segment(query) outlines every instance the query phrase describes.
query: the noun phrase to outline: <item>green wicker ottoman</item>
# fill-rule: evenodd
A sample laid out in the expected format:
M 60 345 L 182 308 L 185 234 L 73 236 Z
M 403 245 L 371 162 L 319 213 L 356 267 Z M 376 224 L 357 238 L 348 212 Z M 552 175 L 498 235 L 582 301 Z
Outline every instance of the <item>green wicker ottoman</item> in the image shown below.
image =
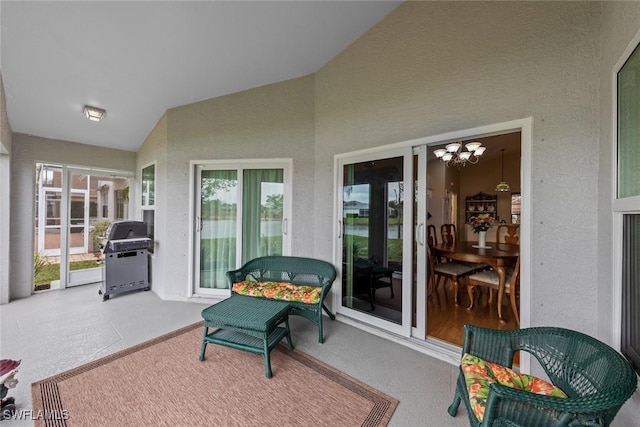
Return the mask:
M 202 362 L 205 358 L 206 345 L 210 343 L 217 344 L 249 352 L 263 355 L 266 377 L 271 379 L 272 373 L 270 359 L 270 351 L 286 336 L 289 349 L 293 350 L 288 320 L 290 305 L 286 302 L 234 295 L 229 298 L 207 308 L 202 311 L 202 316 L 204 320 L 204 333 L 200 356 Z M 209 327 L 218 328 L 209 334 Z

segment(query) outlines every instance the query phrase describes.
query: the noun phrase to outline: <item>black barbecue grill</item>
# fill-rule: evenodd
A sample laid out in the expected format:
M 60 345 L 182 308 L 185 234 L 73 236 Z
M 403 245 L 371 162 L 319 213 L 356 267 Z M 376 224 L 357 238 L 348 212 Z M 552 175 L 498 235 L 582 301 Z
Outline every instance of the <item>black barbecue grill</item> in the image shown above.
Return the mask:
M 107 229 L 101 245 L 104 262 L 103 267 L 103 281 L 99 294 L 103 295 L 103 300 L 107 300 L 112 295 L 139 289 L 149 290 L 148 271 L 148 250 L 153 246 L 153 240 L 147 237 L 147 224 L 141 221 L 121 221 L 111 223 Z

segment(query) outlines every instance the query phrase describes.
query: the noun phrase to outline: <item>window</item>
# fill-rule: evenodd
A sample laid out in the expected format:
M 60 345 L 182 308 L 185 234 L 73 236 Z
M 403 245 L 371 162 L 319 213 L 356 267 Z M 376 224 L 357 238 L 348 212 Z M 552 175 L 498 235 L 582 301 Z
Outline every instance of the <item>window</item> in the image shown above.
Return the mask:
M 617 234 L 614 244 L 620 248 L 621 282 L 621 314 L 620 337 L 621 351 L 631 362 L 636 372 L 640 373 L 640 114 L 640 46 L 636 46 L 617 73 L 617 124 L 616 169 L 616 200 L 614 200 L 614 214 L 621 224 L 621 235 Z
M 116 205 L 115 206 L 115 219 L 119 221 L 123 220 L 125 217 L 125 209 L 127 201 L 128 193 L 128 188 L 121 190 L 115 190 Z
M 142 169 L 142 176 L 141 185 L 142 189 L 141 194 L 141 203 L 142 219 L 147 225 L 147 234 L 149 238 L 154 239 L 155 223 L 155 163 Z M 152 253 L 155 251 L 153 247 L 148 251 Z

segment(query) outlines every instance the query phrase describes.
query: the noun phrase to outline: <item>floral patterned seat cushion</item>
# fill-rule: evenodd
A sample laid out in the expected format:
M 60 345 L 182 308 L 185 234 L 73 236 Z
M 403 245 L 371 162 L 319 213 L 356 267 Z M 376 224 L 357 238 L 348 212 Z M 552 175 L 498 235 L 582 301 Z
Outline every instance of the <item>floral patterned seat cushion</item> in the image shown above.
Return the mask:
M 504 366 L 488 362 L 480 358 L 466 353 L 462 356 L 461 365 L 465 379 L 471 407 L 478 421 L 481 422 L 484 416 L 486 404 L 490 388 L 490 384 L 495 383 L 521 390 L 548 396 L 552 396 L 560 398 L 567 398 L 567 396 L 562 390 L 550 383 L 541 379 L 530 375 L 518 373 Z
M 299 302 L 309 304 L 317 304 L 320 302 L 322 287 L 298 285 L 285 282 L 273 282 L 241 281 L 233 284 L 232 291 L 242 295 L 272 299 L 293 302 Z

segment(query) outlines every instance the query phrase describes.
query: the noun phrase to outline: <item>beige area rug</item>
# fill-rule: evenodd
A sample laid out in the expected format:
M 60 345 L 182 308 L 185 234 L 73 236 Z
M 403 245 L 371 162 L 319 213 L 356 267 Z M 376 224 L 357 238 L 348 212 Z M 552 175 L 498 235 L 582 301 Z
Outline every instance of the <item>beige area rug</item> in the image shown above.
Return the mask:
M 205 362 L 199 360 L 203 326 L 198 323 L 32 384 L 33 412 L 42 415 L 35 421 L 36 426 L 302 426 L 316 425 L 337 426 L 387 426 L 398 401 L 298 350 L 289 351 L 283 344 L 271 352 L 273 378 L 265 378 L 262 356 L 211 344 L 207 346 Z

